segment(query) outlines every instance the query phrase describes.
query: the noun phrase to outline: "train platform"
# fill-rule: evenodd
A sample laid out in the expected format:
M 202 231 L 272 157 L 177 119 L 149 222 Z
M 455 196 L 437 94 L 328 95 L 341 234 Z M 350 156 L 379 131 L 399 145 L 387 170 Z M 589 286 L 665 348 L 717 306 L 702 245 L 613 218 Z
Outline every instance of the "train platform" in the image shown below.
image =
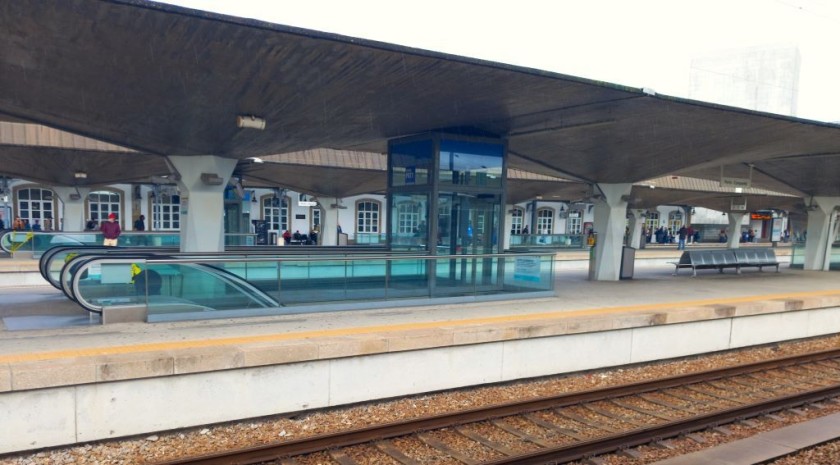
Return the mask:
M 312 409 L 467 386 L 637 363 L 840 332 L 840 284 L 835 273 L 794 270 L 783 266 L 781 272 L 748 270 L 739 275 L 708 270 L 693 278 L 688 275 L 672 276 L 676 249 L 647 249 L 638 254 L 634 279 L 615 282 L 588 282 L 585 261 L 568 254 L 556 274 L 556 297 L 551 298 L 232 319 L 161 323 L 125 323 L 100 325 L 51 286 L 5 286 L 0 296 L 0 425 L 15 435 L 1 434 L 0 453 L 140 434 L 176 428 Z M 64 318 L 66 322 L 50 327 L 43 322 Z

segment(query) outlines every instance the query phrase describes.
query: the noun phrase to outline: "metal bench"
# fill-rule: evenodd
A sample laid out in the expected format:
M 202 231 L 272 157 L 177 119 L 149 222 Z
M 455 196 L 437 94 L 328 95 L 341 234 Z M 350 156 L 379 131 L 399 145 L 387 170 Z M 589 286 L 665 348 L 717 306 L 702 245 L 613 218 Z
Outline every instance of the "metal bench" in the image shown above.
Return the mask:
M 683 252 L 678 262 L 668 262 L 676 265 L 673 275 L 677 275 L 681 268 L 691 268 L 695 277 L 698 269 L 717 269 L 722 273 L 725 268 L 735 268 L 739 275 L 743 267 L 757 267 L 762 272 L 764 267 L 775 266 L 778 273 L 780 264 L 777 259 L 773 250 L 766 248 L 762 249 L 737 249 L 715 250 L 695 250 Z
M 695 277 L 698 269 L 717 269 L 722 273 L 724 268 L 734 268 L 740 272 L 740 265 L 737 261 L 733 250 L 694 250 L 692 251 L 685 251 L 678 262 L 669 262 L 675 265 L 675 270 L 673 275 L 677 275 L 680 268 L 691 268 Z
M 761 272 L 764 266 L 775 266 L 778 273 L 780 264 L 777 259 L 773 250 L 768 248 L 762 248 L 760 249 L 735 249 L 734 251 L 736 259 L 740 265 L 739 272 L 741 267 L 758 267 Z

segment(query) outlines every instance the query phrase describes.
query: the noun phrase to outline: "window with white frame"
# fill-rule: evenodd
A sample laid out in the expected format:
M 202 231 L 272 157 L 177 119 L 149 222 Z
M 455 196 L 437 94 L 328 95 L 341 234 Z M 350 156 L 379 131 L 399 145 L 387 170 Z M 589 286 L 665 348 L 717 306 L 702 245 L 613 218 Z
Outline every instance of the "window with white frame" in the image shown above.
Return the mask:
M 669 213 L 668 227 L 672 234 L 676 235 L 677 232 L 681 227 L 683 223 L 683 216 L 681 212 L 675 211 Z
M 94 191 L 89 194 L 87 199 L 89 215 L 91 219 L 98 223 L 106 220 L 110 213 L 114 213 L 118 218 L 122 218 L 120 214 L 120 194 L 115 192 L 107 191 Z
M 582 225 L 583 213 L 579 210 L 569 212 L 567 220 L 567 233 L 574 235 L 578 235 L 583 234 L 583 229 Z
M 542 208 L 537 211 L 537 234 L 553 234 L 553 230 L 554 210 L 551 208 Z
M 322 209 L 319 207 L 310 207 L 310 215 L 311 221 L 310 230 L 317 230 L 322 232 Z
M 511 212 L 511 234 L 516 235 L 522 234 L 522 232 L 524 225 L 524 210 L 520 208 L 514 208 Z
M 17 215 L 23 220 L 28 220 L 30 227 L 34 226 L 36 223 L 44 227 L 45 219 L 52 219 L 52 215 L 54 203 L 54 196 L 52 191 L 48 189 L 36 188 L 24 188 L 17 191 Z M 11 227 L 11 222 L 7 227 Z
M 421 205 L 415 202 L 402 202 L 397 209 L 397 234 L 414 234 L 419 224 L 420 219 Z
M 655 230 L 659 228 L 660 214 L 657 212 L 649 212 L 645 221 L 645 225 L 647 230 L 652 234 Z
M 152 229 L 158 231 L 163 231 L 180 230 L 180 195 L 162 194 L 155 197 L 152 206 Z
M 378 233 L 380 229 L 379 226 L 380 203 L 376 201 L 365 200 L 357 202 L 356 207 L 356 214 L 357 218 L 356 229 L 356 233 Z
M 266 222 L 269 231 L 278 232 L 283 232 L 290 229 L 289 222 L 289 202 L 287 197 L 266 196 L 262 200 L 263 218 Z

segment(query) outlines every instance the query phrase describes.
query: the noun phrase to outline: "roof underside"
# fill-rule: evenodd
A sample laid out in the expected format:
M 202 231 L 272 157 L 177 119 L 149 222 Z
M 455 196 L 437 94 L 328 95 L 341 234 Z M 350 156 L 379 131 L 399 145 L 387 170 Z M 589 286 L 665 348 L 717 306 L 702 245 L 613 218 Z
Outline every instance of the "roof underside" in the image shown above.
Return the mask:
M 239 159 L 322 147 L 385 153 L 388 139 L 439 129 L 495 135 L 508 140 L 511 168 L 591 182 L 611 183 L 634 182 L 674 173 L 718 180 L 722 164 L 728 176 L 736 176 L 753 163 L 753 184 L 777 191 L 840 196 L 840 127 L 666 97 L 646 95 L 640 91 L 536 70 L 464 58 L 139 1 L 55 0 L 1 3 L 0 14 L 0 120 L 31 121 L 143 152 L 116 164 L 127 177 L 160 174 L 161 155 L 217 155 Z M 55 147 L 13 148 L 1 147 L 2 171 L 29 179 L 35 171 L 18 157 L 39 159 L 43 169 L 54 169 Z M 322 170 L 320 175 L 298 176 L 301 192 L 313 191 L 334 175 Z M 236 115 L 256 115 L 267 120 L 265 131 L 236 128 Z M 90 159 L 94 166 L 103 167 L 102 151 Z

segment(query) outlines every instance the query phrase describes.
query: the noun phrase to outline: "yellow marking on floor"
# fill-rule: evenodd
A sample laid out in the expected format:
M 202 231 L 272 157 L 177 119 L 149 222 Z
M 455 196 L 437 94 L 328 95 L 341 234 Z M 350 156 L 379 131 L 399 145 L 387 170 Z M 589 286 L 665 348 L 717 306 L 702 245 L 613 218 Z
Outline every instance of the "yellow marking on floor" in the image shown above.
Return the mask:
M 741 297 L 733 298 L 718 298 L 697 300 L 598 308 L 579 310 L 565 310 L 522 315 L 510 315 L 454 320 L 371 326 L 251 336 L 138 344 L 106 347 L 73 349 L 35 353 L 13 354 L 0 356 L 0 363 L 17 363 L 99 356 L 220 346 L 229 346 L 258 343 L 357 335 L 381 332 L 394 332 L 496 323 L 512 323 L 526 321 L 621 313 L 638 313 L 673 308 L 696 307 L 776 300 L 790 300 L 799 298 L 840 295 L 840 290 L 828 290 Z

